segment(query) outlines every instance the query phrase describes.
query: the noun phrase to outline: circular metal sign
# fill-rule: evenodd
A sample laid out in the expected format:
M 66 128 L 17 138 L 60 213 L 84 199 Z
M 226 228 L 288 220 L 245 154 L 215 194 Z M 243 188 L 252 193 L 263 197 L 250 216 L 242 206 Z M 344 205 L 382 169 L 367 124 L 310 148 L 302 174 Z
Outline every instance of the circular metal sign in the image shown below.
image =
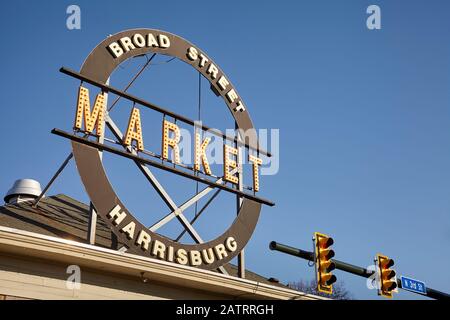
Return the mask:
M 152 231 L 137 220 L 119 199 L 107 177 L 98 149 L 72 140 L 73 153 L 81 179 L 92 202 L 97 212 L 118 237 L 119 241 L 125 244 L 130 252 L 160 259 L 184 265 L 188 265 L 205 269 L 216 269 L 228 262 L 242 250 L 249 240 L 256 226 L 262 205 L 253 199 L 242 198 L 242 203 L 237 216 L 228 230 L 218 237 L 205 243 L 194 230 L 187 230 L 195 240 L 197 244 L 185 244 L 177 242 Z M 80 74 L 102 83 L 106 83 L 111 74 L 122 62 L 133 57 L 151 52 L 175 57 L 190 65 L 203 75 L 211 84 L 214 89 L 224 100 L 236 122 L 238 129 L 246 130 L 253 129 L 253 125 L 245 106 L 231 83 L 218 66 L 202 51 L 192 44 L 178 36 L 167 32 L 151 29 L 135 29 L 121 32 L 109 37 L 99 44 L 90 54 L 82 66 Z M 173 203 L 168 203 L 175 215 L 179 218 L 183 211 Z M 234 90 L 231 94 L 230 100 L 230 89 Z

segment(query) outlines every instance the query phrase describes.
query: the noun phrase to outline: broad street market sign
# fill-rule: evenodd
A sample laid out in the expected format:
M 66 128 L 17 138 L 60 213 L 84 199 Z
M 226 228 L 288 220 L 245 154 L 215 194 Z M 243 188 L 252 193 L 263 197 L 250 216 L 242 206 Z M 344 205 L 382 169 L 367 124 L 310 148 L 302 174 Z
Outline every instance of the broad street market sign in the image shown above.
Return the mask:
M 262 163 L 261 155 L 270 156 L 268 152 L 261 149 L 247 108 L 231 81 L 204 51 L 178 36 L 167 32 L 150 29 L 137 29 L 124 31 L 109 37 L 99 44 L 86 59 L 79 73 L 65 68 L 60 71 L 80 80 L 73 134 L 55 128 L 52 132 L 72 140 L 73 153 L 81 179 L 96 210 L 130 252 L 152 257 L 175 263 L 209 269 L 219 268 L 236 256 L 248 242 L 257 224 L 262 204 L 273 206 L 273 203 L 256 195 L 260 189 L 259 168 Z M 214 93 L 223 99 L 230 112 L 238 130 L 245 133 L 245 140 L 238 136 L 231 137 L 201 124 L 194 134 L 194 168 L 188 169 L 181 163 L 179 154 L 180 124 L 196 126 L 195 121 L 136 97 L 107 84 L 111 74 L 121 63 L 133 57 L 148 53 L 160 54 L 175 57 L 191 66 L 203 75 L 210 83 Z M 150 227 L 145 226 L 136 219 L 119 198 L 108 179 L 102 163 L 102 158 L 100 150 L 128 158 L 138 166 L 169 207 L 172 212 Z M 229 228 L 215 239 L 205 242 L 182 213 L 184 209 L 215 188 L 236 194 L 241 201 L 238 215 Z M 206 188 L 181 206 L 176 205 L 151 171 L 154 167 L 206 184 Z M 157 160 L 144 156 L 146 138 L 142 132 L 141 109 L 151 108 L 175 120 L 162 119 L 161 154 Z M 134 102 L 124 134 L 106 111 L 106 93 L 113 94 Z M 219 179 L 213 175 L 206 153 L 210 139 L 202 139 L 200 133 L 206 131 L 223 138 L 223 170 Z M 178 219 L 196 244 L 184 244 L 159 234 L 155 231 L 173 218 Z M 242 169 L 237 160 L 240 148 L 248 150 L 248 160 L 252 165 L 253 187 L 252 194 L 239 187 Z M 113 146 L 106 144 L 104 138 L 105 128 L 109 128 L 117 140 Z M 97 87 L 99 91 L 93 99 L 84 82 Z

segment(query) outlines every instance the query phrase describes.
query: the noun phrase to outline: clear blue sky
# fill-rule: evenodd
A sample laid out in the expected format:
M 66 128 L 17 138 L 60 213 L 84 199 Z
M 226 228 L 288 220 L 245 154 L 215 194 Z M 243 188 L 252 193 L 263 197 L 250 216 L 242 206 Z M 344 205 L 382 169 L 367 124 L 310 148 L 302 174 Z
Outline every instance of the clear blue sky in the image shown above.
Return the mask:
M 448 275 L 450 235 L 450 26 L 448 1 L 317 1 L 206 2 L 164 1 L 11 1 L 3 3 L 0 12 L 1 41 L 0 58 L 2 105 L 1 109 L 3 151 L 0 160 L 0 189 L 4 194 L 16 178 L 34 178 L 45 184 L 70 151 L 69 141 L 49 134 L 53 127 L 70 130 L 74 118 L 77 82 L 57 72 L 62 65 L 78 70 L 89 52 L 108 35 L 130 28 L 145 27 L 165 30 L 179 35 L 197 45 L 216 61 L 234 83 L 246 103 L 256 128 L 280 128 L 280 172 L 274 176 L 263 177 L 261 195 L 277 202 L 274 208 L 264 207 L 257 228 L 246 250 L 248 268 L 264 275 L 279 278 L 282 282 L 313 278 L 313 271 L 305 261 L 267 250 L 271 240 L 310 250 L 313 231 L 320 231 L 334 236 L 337 259 L 363 266 L 371 265 L 374 255 L 379 252 L 395 258 L 398 273 L 422 280 L 435 289 L 450 292 L 450 279 Z M 196 114 L 197 74 L 181 62 L 153 65 L 129 91 L 192 117 Z M 150 222 L 152 213 L 164 214 L 167 210 L 133 166 L 126 161 L 109 157 L 105 162 L 117 191 L 139 218 Z M 224 208 L 233 204 L 225 195 L 197 225 L 201 234 L 212 237 L 224 230 L 219 224 L 231 222 L 233 218 Z M 73 162 L 48 193 L 64 193 L 82 201 L 88 201 Z M 223 125 L 220 119 L 227 116 L 224 105 L 209 93 L 204 81 L 203 113 L 213 127 Z M 179 203 L 195 191 L 195 184 L 157 172 Z M 366 289 L 365 280 L 336 271 L 336 275 L 345 282 L 356 298 L 376 299 L 376 292 Z M 159 151 L 161 119 L 154 112 L 145 120 L 148 149 Z M 113 80 L 116 87 L 123 87 L 144 61 L 135 59 L 119 69 Z M 366 27 L 366 7 L 371 4 L 379 4 L 382 14 L 382 30 L 369 31 Z M 81 30 L 67 30 L 66 25 L 66 7 L 74 3 L 81 7 Z M 114 112 L 124 128 L 130 105 L 123 102 Z M 418 298 L 400 290 L 397 299 Z M 168 58 L 158 57 L 157 64 Z

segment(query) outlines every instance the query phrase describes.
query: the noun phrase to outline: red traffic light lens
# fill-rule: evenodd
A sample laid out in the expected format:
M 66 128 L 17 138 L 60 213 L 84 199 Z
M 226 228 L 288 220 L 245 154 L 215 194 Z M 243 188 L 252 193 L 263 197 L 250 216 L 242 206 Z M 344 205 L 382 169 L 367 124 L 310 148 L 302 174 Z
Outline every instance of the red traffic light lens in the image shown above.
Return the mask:
M 394 260 L 392 259 L 382 259 L 380 262 L 381 268 L 386 269 L 387 269 L 393 266 L 394 264 Z
M 333 238 L 329 237 L 320 237 L 318 240 L 319 247 L 324 249 L 329 247 L 334 244 L 334 242 Z

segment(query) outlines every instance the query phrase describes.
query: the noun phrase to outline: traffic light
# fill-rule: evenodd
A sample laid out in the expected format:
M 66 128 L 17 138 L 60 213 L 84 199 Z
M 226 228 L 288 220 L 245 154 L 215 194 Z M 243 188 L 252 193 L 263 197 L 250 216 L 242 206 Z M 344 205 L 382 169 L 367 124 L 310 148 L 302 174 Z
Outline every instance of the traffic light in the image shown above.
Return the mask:
M 378 272 L 379 280 L 379 287 L 378 294 L 385 297 L 389 298 L 393 298 L 393 292 L 397 292 L 397 283 L 396 272 L 390 268 L 394 266 L 394 260 L 389 258 L 386 256 L 377 253 L 376 259 L 376 263 Z
M 335 263 L 331 261 L 335 254 L 333 250 L 330 248 L 334 241 L 332 238 L 326 235 L 316 232 L 314 240 L 315 240 L 315 260 L 317 281 L 317 285 L 318 291 L 323 293 L 332 294 L 332 284 L 337 280 L 336 276 L 331 273 L 335 268 Z

